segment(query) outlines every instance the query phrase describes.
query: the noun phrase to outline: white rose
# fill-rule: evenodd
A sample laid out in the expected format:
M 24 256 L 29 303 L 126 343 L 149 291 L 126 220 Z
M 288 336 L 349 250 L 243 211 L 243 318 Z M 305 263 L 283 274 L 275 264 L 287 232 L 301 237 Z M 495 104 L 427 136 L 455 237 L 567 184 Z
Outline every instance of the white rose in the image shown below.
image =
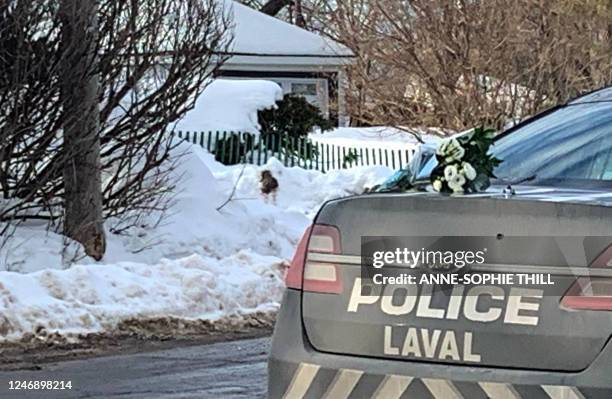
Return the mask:
M 462 170 L 465 175 L 466 178 L 471 181 L 475 179 L 477 175 L 476 171 L 472 166 L 471 164 L 467 162 L 463 162 L 462 165 Z
M 447 181 L 449 181 L 458 174 L 458 170 L 456 165 L 449 165 L 445 167 L 444 172 L 444 176 Z
M 442 188 L 442 182 L 438 179 L 436 179 L 433 183 L 433 188 L 436 192 L 440 192 Z
M 451 189 L 455 193 L 463 193 L 464 191 L 463 185 L 467 182 L 466 181 L 465 177 L 461 174 L 459 173 L 452 177 L 454 178 L 448 180 L 448 184 Z

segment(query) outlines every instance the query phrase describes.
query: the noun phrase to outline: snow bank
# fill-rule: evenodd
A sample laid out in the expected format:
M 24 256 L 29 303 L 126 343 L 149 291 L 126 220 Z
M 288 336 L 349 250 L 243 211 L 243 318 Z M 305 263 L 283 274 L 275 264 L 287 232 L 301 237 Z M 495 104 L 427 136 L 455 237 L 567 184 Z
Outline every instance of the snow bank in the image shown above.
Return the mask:
M 61 334 L 110 331 L 123 320 L 136 318 L 167 317 L 215 320 L 221 317 L 277 308 L 283 288 L 282 269 L 291 257 L 299 239 L 322 203 L 329 199 L 358 193 L 388 177 L 393 171 L 383 167 L 358 168 L 327 173 L 285 167 L 275 159 L 260 167 L 251 165 L 227 167 L 216 162 L 212 155 L 196 146 L 182 143 L 176 153 L 187 152 L 175 173 L 177 179 L 181 176 L 173 211 L 161 225 L 147 224 L 129 230 L 126 235 L 108 234 L 108 252 L 100 263 L 85 257 L 69 268 L 63 264 L 64 239 L 60 236 L 46 231 L 42 225 L 21 226 L 7 246 L 0 250 L 0 271 L 0 285 L 0 341 L 17 339 L 27 333 L 39 334 L 57 332 Z M 266 203 L 258 191 L 259 171 L 269 169 L 280 182 L 276 203 Z M 229 196 L 237 181 L 234 199 L 221 209 L 216 210 Z
M 109 265 L 78 265 L 65 270 L 45 270 L 30 274 L 0 273 L 0 340 L 17 340 L 26 332 L 41 334 L 58 331 L 64 334 L 109 331 L 123 320 L 134 318 L 146 318 L 167 317 L 211 319 L 248 312 L 275 309 L 282 293 L 281 262 L 278 258 L 261 256 L 246 249 L 222 260 L 195 255 L 176 260 L 162 260 L 156 264 L 124 263 Z
M 0 249 L 0 271 L 16 271 L 22 273 L 27 273 L 37 271 L 47 267 L 62 268 L 62 257 L 64 249 L 64 240 L 62 236 L 46 230 L 46 225 L 42 223 L 31 223 L 25 226 L 19 226 L 9 241 L 5 243 Z
M 212 82 L 197 99 L 194 109 L 187 113 L 183 119 L 176 124 L 175 131 L 232 131 L 247 132 L 255 134 L 259 133 L 260 127 L 257 116 L 257 111 L 276 107 L 276 101 L 282 100 L 282 90 L 279 85 L 271 81 L 263 80 L 239 80 L 217 79 Z

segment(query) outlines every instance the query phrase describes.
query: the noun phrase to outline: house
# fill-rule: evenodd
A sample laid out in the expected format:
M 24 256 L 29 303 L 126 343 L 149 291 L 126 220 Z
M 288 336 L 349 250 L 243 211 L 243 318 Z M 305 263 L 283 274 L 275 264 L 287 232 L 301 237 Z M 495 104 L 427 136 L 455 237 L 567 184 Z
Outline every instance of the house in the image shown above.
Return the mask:
M 227 79 L 262 79 L 274 81 L 280 85 L 284 94 L 291 93 L 304 96 L 311 104 L 318 106 L 324 115 L 331 116 L 336 109 L 339 126 L 347 126 L 349 121 L 345 106 L 346 66 L 350 64 L 354 56 L 351 50 L 331 40 L 260 12 L 234 1 L 227 1 L 233 12 L 233 32 L 234 38 L 229 58 L 216 75 Z

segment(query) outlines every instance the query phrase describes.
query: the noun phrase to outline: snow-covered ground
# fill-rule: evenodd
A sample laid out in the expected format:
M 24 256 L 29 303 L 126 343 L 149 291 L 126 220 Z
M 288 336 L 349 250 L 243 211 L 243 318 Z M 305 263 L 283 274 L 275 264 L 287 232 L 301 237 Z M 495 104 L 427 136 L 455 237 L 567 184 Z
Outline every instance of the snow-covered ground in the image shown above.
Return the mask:
M 122 321 L 133 318 L 172 317 L 215 320 L 223 317 L 276 308 L 283 290 L 282 275 L 297 242 L 321 204 L 328 199 L 359 193 L 390 175 L 392 170 L 382 167 L 357 168 L 323 174 L 298 168 L 287 168 L 273 158 L 264 166 L 224 166 L 199 147 L 182 144 L 178 151 L 188 151 L 175 174 L 181 178 L 173 211 L 161 225 L 143 225 L 121 236 L 109 234 L 107 255 L 100 263 L 85 257 L 76 261 L 76 265 L 66 265 L 61 257 L 65 247 L 61 236 L 45 231 L 44 226 L 21 226 L 0 253 L 0 288 L 0 341 L 16 340 L 28 333 L 43 335 L 53 332 L 68 334 L 110 331 Z M 270 170 L 280 183 L 275 204 L 264 202 L 258 190 L 258 173 L 265 169 Z M 226 201 L 237 181 L 235 199 L 219 210 L 215 209 Z
M 325 154 L 325 161 L 321 166 L 326 169 L 332 169 L 344 163 L 344 156 L 337 154 L 352 153 L 358 158 L 353 162 L 348 164 L 349 167 L 359 165 L 386 165 L 398 168 L 404 167 L 409 164 L 414 153 L 420 144 L 417 136 L 426 143 L 436 143 L 442 139 L 433 133 L 443 134 L 439 131 L 408 130 L 402 130 L 391 127 L 344 127 L 325 132 L 316 132 L 309 135 L 310 139 L 318 145 L 321 153 Z M 330 155 L 329 160 L 326 155 Z
M 391 127 L 341 127 L 328 132 L 321 133 L 319 132 L 310 134 L 309 138 L 315 142 L 338 145 L 347 147 L 366 148 L 401 149 L 415 149 L 419 142 L 416 137 L 417 134 L 424 142 L 436 142 L 440 140 L 440 137 L 430 133 L 419 130 L 402 130 Z

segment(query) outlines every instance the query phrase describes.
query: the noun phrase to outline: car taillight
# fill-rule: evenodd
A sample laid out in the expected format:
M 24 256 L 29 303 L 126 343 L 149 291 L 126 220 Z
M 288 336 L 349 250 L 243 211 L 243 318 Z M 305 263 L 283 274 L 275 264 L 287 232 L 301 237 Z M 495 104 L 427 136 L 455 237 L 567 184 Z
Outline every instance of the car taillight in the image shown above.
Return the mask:
M 561 302 L 561 306 L 568 309 L 581 310 L 601 310 L 612 311 L 612 278 L 600 277 L 579 277 L 566 293 Z M 591 264 L 591 268 L 605 268 L 612 267 L 612 244 L 598 256 Z
M 313 226 L 309 226 L 304 233 L 299 243 L 285 278 L 286 287 L 301 290 L 302 288 L 302 283 L 304 267 L 309 239 Z
M 340 254 L 341 250 L 340 234 L 338 229 L 334 226 L 315 224 L 306 230 L 299 244 L 285 279 L 287 287 L 290 288 L 312 292 L 327 293 L 333 293 L 337 294 L 342 292 L 342 282 L 339 268 L 335 264 L 324 262 L 308 261 L 308 253 L 317 253 Z

